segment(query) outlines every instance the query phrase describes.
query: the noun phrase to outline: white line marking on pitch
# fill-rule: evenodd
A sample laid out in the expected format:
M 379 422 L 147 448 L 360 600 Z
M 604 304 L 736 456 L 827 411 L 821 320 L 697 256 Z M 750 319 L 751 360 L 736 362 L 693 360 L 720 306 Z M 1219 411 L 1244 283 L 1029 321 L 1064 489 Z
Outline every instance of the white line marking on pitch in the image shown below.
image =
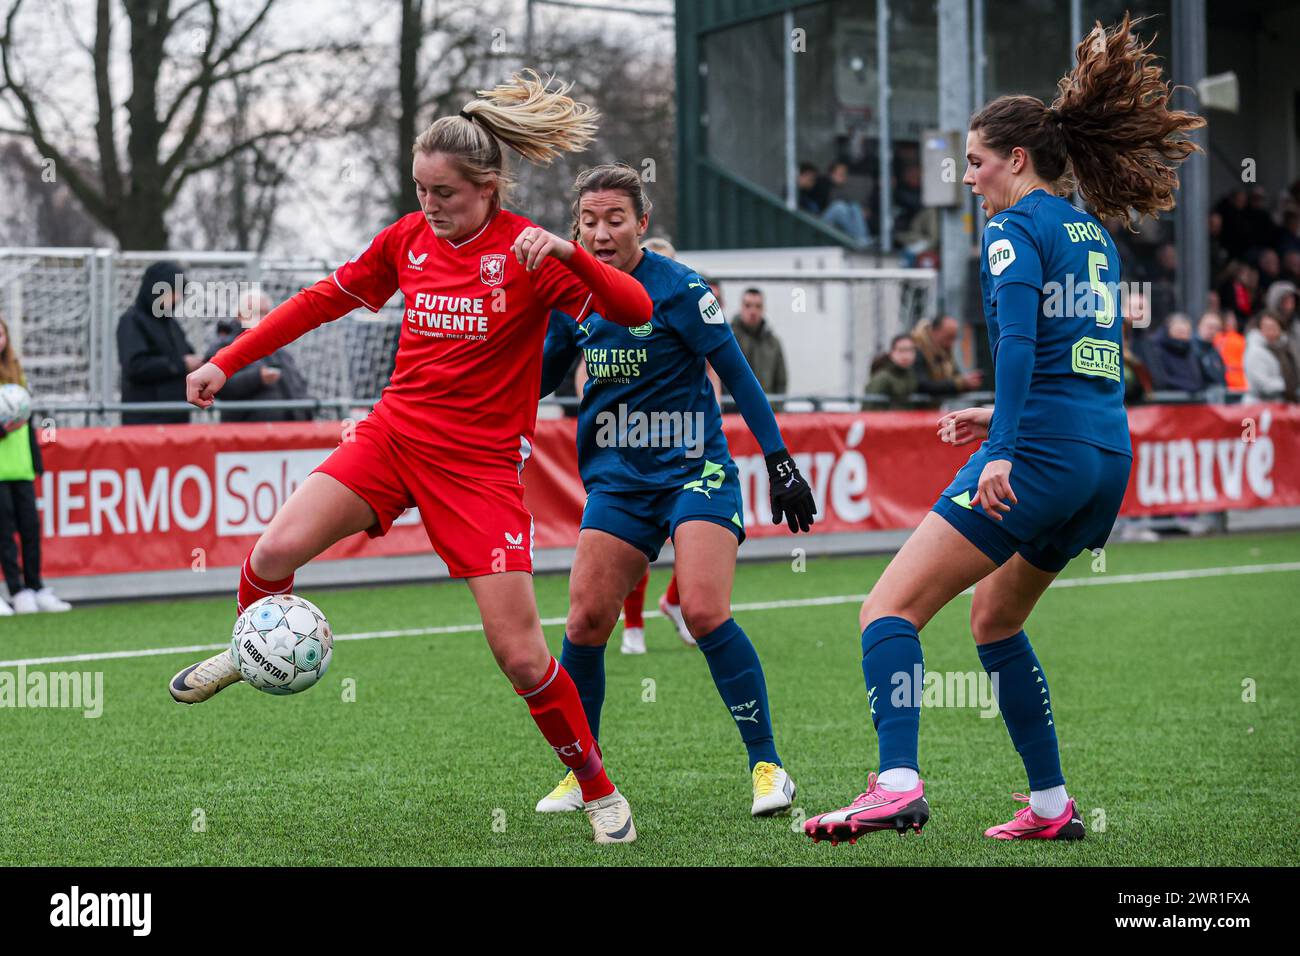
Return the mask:
M 1300 562 L 1233 566 L 1057 579 L 1051 589 L 1077 587 L 1160 582 L 1237 575 L 1246 575 L 1300 571 Z M 208 652 L 228 647 L 227 643 L 76 654 L 72 655 L 0 661 L 0 667 L 33 666 Z M 866 594 L 853 594 L 732 604 L 732 611 L 760 611 L 860 603 L 866 598 Z M 436 627 L 335 634 L 335 641 L 355 641 L 399 637 L 481 632 L 481 624 L 465 624 Z M 565 617 L 542 618 L 542 626 L 560 626 L 566 623 Z M 644 617 L 663 617 L 659 611 L 646 610 Z M 962 593 L 966 595 L 974 594 L 971 588 Z

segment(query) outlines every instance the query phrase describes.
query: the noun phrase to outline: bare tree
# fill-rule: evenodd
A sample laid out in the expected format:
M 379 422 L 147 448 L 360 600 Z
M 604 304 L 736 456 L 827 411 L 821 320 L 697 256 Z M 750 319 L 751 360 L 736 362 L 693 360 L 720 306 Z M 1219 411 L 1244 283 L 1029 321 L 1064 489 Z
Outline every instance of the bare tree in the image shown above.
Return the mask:
M 379 199 L 386 215 L 396 218 L 419 209 L 411 183 L 411 147 L 419 132 L 434 118 L 456 112 L 488 78 L 497 76 L 501 48 L 498 12 L 499 8 L 478 0 L 394 0 L 401 16 L 398 32 L 396 72 L 390 72 L 393 52 L 391 47 L 376 48 L 374 65 L 377 79 L 369 95 L 370 113 L 354 127 L 353 147 L 361 159 L 357 165 L 370 171 L 369 186 L 358 195 L 358 216 L 373 225 L 369 200 Z
M 122 15 L 115 15 L 113 0 L 95 0 L 94 40 L 83 48 L 92 65 L 95 106 L 93 157 L 78 150 L 78 137 L 53 133 L 60 112 L 51 91 L 32 84 L 18 58 L 23 39 L 18 31 L 23 0 L 12 0 L 0 36 L 0 97 L 15 113 L 16 126 L 0 131 L 29 138 L 42 157 L 53 160 L 60 176 L 90 215 L 112 232 L 123 248 L 158 249 L 168 245 L 167 214 L 192 176 L 218 168 L 237 157 L 277 142 L 330 129 L 330 118 L 312 110 L 290 111 L 272 121 L 253 124 L 243 136 L 217 147 L 206 133 L 218 95 L 239 80 L 249 81 L 272 68 L 282 70 L 308 55 L 340 54 L 357 48 L 354 42 L 283 47 L 248 56 L 276 0 L 264 0 L 244 23 L 231 23 L 215 0 L 187 0 L 174 9 L 171 0 L 121 0 Z M 120 103 L 114 88 L 113 37 L 124 15 L 129 33 L 131 93 Z M 175 54 L 176 39 L 187 33 L 194 41 L 189 58 Z M 127 130 L 120 130 L 124 105 Z
M 51 163 L 35 161 L 24 144 L 14 138 L 0 143 L 0 195 L 5 196 L 5 215 L 0 223 L 0 245 L 65 247 L 70 246 L 90 246 L 101 244 L 106 238 L 101 228 L 85 212 L 65 185 L 56 180 Z
M 535 32 L 533 61 L 539 72 L 554 74 L 574 83 L 574 94 L 601 111 L 599 136 L 588 152 L 562 157 L 546 170 L 520 164 L 516 203 L 538 222 L 567 233 L 571 219 L 572 183 L 580 169 L 602 163 L 623 162 L 639 171 L 654 205 L 649 233 L 672 238 L 676 231 L 675 97 L 674 68 L 671 59 L 641 49 L 630 35 L 614 33 L 595 24 L 558 20 Z
M 675 228 L 673 64 L 639 50 L 628 35 L 613 34 L 589 20 L 558 18 L 534 31 L 531 57 L 525 54 L 521 37 L 508 30 L 510 6 L 487 6 L 480 0 L 397 0 L 401 14 L 396 75 L 373 93 L 374 108 L 356 136 L 355 147 L 372 173 L 371 188 L 359 194 L 358 218 L 373 227 L 375 217 L 368 200 L 381 197 L 386 211 L 396 218 L 419 209 L 410 181 L 411 145 L 423 126 L 439 116 L 452 115 L 480 89 L 502 83 L 510 73 L 527 66 L 574 83 L 574 94 L 603 112 L 598 142 L 585 154 L 560 158 L 552 167 L 540 169 L 516 160 L 511 166 L 520 184 L 511 203 L 553 229 L 568 229 L 569 186 L 580 168 L 602 162 L 623 160 L 641 171 L 656 204 L 653 230 L 671 235 Z M 391 62 L 391 51 L 385 51 L 383 62 Z

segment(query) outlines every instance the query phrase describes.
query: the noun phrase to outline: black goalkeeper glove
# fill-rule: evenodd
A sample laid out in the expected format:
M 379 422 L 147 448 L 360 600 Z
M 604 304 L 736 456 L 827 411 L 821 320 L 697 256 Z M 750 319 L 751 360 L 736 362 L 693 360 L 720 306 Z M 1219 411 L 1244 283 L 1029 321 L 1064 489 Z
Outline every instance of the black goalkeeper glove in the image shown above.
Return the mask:
M 801 530 L 808 533 L 814 521 L 813 516 L 818 512 L 811 489 L 785 448 L 765 455 L 768 472 L 771 509 L 774 524 L 780 524 L 784 518 L 791 532 L 796 533 Z

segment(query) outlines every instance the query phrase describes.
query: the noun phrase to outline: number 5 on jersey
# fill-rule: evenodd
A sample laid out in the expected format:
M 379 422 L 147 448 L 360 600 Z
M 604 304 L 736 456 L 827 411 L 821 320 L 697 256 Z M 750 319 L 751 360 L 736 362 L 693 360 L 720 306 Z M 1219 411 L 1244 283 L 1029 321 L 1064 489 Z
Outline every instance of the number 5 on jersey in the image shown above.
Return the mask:
M 1101 328 L 1110 328 L 1114 323 L 1116 316 L 1115 300 L 1113 290 L 1101 279 L 1101 272 L 1110 270 L 1105 252 L 1093 250 L 1088 252 L 1089 279 L 1093 292 L 1100 297 L 1100 306 L 1094 306 L 1096 313 L 1096 325 Z

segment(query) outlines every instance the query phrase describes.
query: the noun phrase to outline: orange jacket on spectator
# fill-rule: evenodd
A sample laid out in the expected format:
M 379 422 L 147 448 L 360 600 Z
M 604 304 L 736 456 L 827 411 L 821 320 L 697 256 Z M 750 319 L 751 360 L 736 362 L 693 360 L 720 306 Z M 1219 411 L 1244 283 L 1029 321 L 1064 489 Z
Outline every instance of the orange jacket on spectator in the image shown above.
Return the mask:
M 1223 359 L 1226 373 L 1225 379 L 1228 390 L 1234 392 L 1245 392 L 1248 388 L 1244 368 L 1245 337 L 1239 333 L 1225 331 L 1216 336 L 1213 341 L 1214 346 Z

